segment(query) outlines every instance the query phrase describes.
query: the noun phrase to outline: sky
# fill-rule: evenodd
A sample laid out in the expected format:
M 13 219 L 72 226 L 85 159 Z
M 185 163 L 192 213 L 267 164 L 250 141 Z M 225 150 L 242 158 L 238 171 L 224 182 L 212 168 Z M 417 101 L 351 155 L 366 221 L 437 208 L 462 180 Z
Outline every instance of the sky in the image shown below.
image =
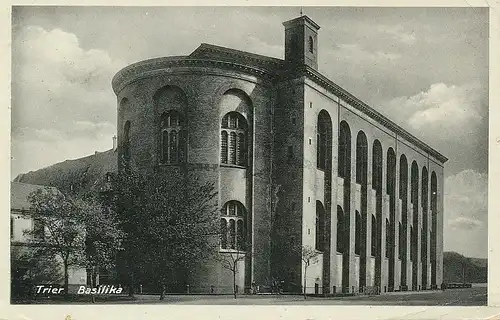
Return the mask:
M 27 7 L 14 7 L 12 13 L 12 98 L 11 121 L 11 177 L 69 159 L 74 159 L 110 149 L 116 129 L 117 112 L 116 99 L 111 87 L 111 79 L 117 71 L 131 63 L 150 58 L 174 55 L 187 55 L 202 43 L 209 43 L 279 58 L 284 58 L 284 29 L 282 22 L 299 16 L 299 7 Z M 303 12 L 320 25 L 318 40 L 319 71 L 332 80 L 449 158 L 445 166 L 444 215 L 444 251 L 455 251 L 470 257 L 487 257 L 488 103 L 488 8 L 380 8 L 304 7 Z

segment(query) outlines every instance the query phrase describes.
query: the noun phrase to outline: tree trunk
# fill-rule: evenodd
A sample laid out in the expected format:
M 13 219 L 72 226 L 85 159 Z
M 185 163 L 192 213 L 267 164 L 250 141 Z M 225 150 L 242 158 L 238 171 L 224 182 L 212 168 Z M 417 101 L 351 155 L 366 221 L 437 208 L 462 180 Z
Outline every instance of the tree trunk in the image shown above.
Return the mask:
M 130 273 L 129 276 L 129 291 L 128 293 L 129 297 L 133 297 L 134 295 L 134 284 L 133 273 Z
M 63 263 L 64 265 L 64 294 L 65 300 L 68 300 L 69 298 L 69 283 L 68 264 L 68 259 L 66 258 Z
M 234 268 L 232 274 L 233 272 L 233 287 L 234 299 L 237 299 L 236 280 L 236 268 Z
M 94 280 L 94 267 L 93 267 L 91 272 L 90 283 L 92 289 L 93 289 L 95 285 Z M 91 297 L 91 303 L 95 303 L 95 296 L 92 292 Z
M 160 296 L 160 300 L 164 300 L 165 292 L 165 286 L 164 281 L 162 281 L 161 290 Z
M 304 272 L 304 287 L 303 292 L 304 296 L 304 300 L 306 300 L 306 296 L 307 282 L 307 264 L 306 264 Z

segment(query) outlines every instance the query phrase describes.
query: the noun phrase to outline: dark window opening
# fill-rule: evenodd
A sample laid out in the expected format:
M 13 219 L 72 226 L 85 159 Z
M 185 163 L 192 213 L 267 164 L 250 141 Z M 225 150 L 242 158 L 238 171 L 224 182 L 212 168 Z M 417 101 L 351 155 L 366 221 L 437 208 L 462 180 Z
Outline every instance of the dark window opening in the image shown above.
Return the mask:
M 160 127 L 161 133 L 161 156 L 160 160 L 162 164 L 179 164 L 185 161 L 186 147 L 186 139 L 184 117 L 179 111 L 170 111 L 169 112 L 163 113 L 161 117 L 161 123 Z
M 230 112 L 223 117 L 221 125 L 221 163 L 240 166 L 247 166 L 247 139 L 248 129 L 246 120 L 240 113 L 234 112 Z

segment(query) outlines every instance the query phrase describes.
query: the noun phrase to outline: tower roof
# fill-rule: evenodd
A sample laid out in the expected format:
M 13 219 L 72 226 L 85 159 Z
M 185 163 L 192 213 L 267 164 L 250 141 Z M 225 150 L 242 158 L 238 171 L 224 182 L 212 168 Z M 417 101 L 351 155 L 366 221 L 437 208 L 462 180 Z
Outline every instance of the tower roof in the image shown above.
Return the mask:
M 283 26 L 285 26 L 285 28 L 293 27 L 297 25 L 305 25 L 305 24 L 309 25 L 315 29 L 315 30 L 319 30 L 320 28 L 321 27 L 310 18 L 306 15 L 304 15 L 299 17 L 283 22 Z

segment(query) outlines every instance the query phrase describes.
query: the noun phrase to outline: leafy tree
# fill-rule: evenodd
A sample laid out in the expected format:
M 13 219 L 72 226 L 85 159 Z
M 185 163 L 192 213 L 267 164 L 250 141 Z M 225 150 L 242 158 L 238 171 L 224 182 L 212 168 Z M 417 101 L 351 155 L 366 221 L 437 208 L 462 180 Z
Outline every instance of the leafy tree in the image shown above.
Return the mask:
M 23 246 L 12 245 L 11 248 L 11 278 L 12 296 L 13 300 L 20 297 L 29 295 L 34 285 L 39 284 L 60 284 L 63 280 L 60 265 L 54 255 L 48 256 L 44 255 L 37 247 L 28 248 Z
M 218 214 L 215 189 L 212 183 L 204 183 L 197 179 L 188 175 L 170 175 L 168 180 L 156 177 L 140 176 L 136 173 L 130 172 L 121 178 L 130 184 L 122 186 L 120 205 L 124 213 L 123 222 L 127 230 L 127 248 L 129 256 L 128 268 L 131 276 L 140 274 L 141 269 L 147 269 L 152 280 L 161 285 L 160 299 L 164 300 L 164 294 L 167 287 L 174 288 L 185 287 L 190 272 L 195 269 L 200 262 L 212 256 L 215 250 L 219 233 Z
M 112 263 L 117 250 L 120 250 L 123 234 L 119 228 L 114 212 L 103 207 L 96 198 L 73 199 L 54 189 L 45 188 L 34 191 L 27 197 L 30 204 L 30 216 L 35 225 L 40 227 L 24 231 L 34 248 L 32 253 L 37 257 L 55 257 L 63 263 L 64 293 L 68 297 L 69 277 L 69 268 L 96 266 L 109 267 Z
M 117 253 L 122 250 L 122 241 L 125 235 L 119 226 L 119 221 L 116 213 L 111 207 L 104 205 L 98 198 L 90 196 L 85 199 L 75 199 L 74 201 L 81 214 L 82 221 L 85 226 L 86 234 L 86 261 L 85 266 L 92 271 L 91 276 L 91 286 L 97 285 L 96 280 L 100 269 L 104 269 L 111 270 L 115 265 Z M 93 294 L 92 296 L 92 302 L 95 302 Z
M 303 291 L 304 295 L 304 299 L 306 299 L 307 279 L 307 270 L 310 265 L 313 264 L 317 263 L 318 261 L 319 252 L 314 248 L 308 245 L 304 245 L 303 247 L 302 245 L 302 252 L 301 256 L 302 260 L 303 261 L 305 266 L 304 273 L 304 287 Z
M 63 264 L 64 286 L 64 294 L 68 297 L 69 268 L 81 266 L 85 260 L 85 239 L 84 226 L 81 220 L 81 212 L 74 202 L 61 193 L 53 189 L 46 188 L 36 190 L 27 197 L 30 204 L 30 215 L 35 226 L 41 226 L 28 230 L 24 230 L 33 246 L 37 248 L 37 254 L 48 257 L 53 256 L 60 258 Z

